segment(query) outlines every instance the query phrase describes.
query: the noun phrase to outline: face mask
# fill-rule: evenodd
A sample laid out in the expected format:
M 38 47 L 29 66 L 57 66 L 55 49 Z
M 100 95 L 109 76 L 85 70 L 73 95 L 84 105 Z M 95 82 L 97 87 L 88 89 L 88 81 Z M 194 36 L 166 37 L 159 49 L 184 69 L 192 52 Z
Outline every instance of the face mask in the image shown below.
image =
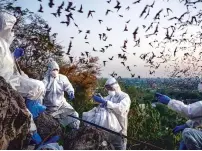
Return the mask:
M 51 74 L 53 77 L 57 77 L 58 75 L 59 74 L 57 70 L 55 70 L 51 72 Z
M 201 92 L 202 92 L 202 83 L 199 83 L 198 86 L 198 91 Z
M 108 93 L 110 96 L 114 96 L 115 95 L 115 91 L 108 91 Z

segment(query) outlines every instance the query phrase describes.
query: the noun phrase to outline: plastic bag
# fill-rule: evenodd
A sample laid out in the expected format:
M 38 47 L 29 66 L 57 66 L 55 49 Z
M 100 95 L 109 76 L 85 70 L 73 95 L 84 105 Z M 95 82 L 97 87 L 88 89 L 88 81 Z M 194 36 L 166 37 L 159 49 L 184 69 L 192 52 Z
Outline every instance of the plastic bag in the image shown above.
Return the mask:
M 120 125 L 118 120 L 115 115 L 111 110 L 106 108 L 102 108 L 99 106 L 94 108 L 88 112 L 84 112 L 82 116 L 82 119 L 93 123 L 106 128 L 116 132 L 121 132 L 122 128 L 121 125 Z
M 17 91 L 24 97 L 25 97 L 31 100 L 37 100 L 42 99 L 42 98 L 45 93 L 45 86 L 43 82 L 38 80 L 32 79 L 25 76 L 18 76 L 19 78 L 19 84 L 20 82 L 19 86 L 16 86 Z
M 94 121 L 95 117 L 94 119 L 96 111 L 97 108 L 95 106 L 93 109 L 87 112 L 83 112 L 82 117 L 82 119 L 90 122 L 94 123 Z

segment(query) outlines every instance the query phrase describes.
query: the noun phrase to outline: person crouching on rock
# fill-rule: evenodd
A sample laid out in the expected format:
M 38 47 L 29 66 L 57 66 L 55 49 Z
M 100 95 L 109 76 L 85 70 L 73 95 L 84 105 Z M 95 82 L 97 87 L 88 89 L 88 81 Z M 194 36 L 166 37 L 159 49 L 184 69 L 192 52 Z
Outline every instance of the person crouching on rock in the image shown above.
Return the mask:
M 68 92 L 69 100 L 73 100 L 75 98 L 74 95 L 74 89 L 72 85 L 66 76 L 59 74 L 59 66 L 56 61 L 51 60 L 48 64 L 48 70 L 46 75 L 43 80 L 44 83 L 46 88 L 46 91 L 43 104 L 47 107 L 47 112 L 55 118 L 64 126 L 68 126 L 73 129 L 79 129 L 80 121 L 68 116 L 69 115 L 76 116 L 74 117 L 79 117 L 79 115 L 69 103 L 68 104 L 64 96 L 64 91 Z

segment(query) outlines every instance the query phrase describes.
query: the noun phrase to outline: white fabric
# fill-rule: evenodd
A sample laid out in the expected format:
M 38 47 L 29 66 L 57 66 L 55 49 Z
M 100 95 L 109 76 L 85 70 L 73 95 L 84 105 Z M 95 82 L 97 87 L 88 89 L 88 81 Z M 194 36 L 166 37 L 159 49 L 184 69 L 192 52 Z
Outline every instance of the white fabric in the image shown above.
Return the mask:
M 121 91 L 120 92 L 116 92 L 116 95 L 112 97 L 110 96 L 108 96 L 104 98 L 107 102 L 107 108 L 112 110 L 119 122 L 122 128 L 122 129 L 121 133 L 125 135 L 127 135 L 128 119 L 128 115 L 131 103 L 131 101 L 129 95 Z
M 108 91 L 108 94 L 111 96 L 113 96 L 117 93 L 114 91 Z
M 13 16 L 9 14 L 4 12 L 0 12 L 0 76 L 2 76 L 6 81 L 6 82 L 10 83 L 13 89 L 15 89 L 15 87 L 19 85 L 19 78 L 15 76 L 13 76 L 14 72 L 14 60 L 9 49 L 11 43 L 10 39 L 12 39 L 11 33 L 11 29 L 12 29 L 16 21 L 16 18 Z
M 14 66 L 15 68 L 14 58 L 9 49 L 11 43 L 13 39 L 13 34 L 11 31 L 16 21 L 16 18 L 13 16 L 5 12 L 0 12 L 0 76 L 2 76 L 6 81 L 7 82 L 11 84 L 12 88 L 16 90 L 24 97 L 26 97 L 32 100 L 34 100 L 38 99 L 43 95 L 45 88 L 45 87 L 41 81 L 40 83 L 40 81 L 28 78 L 28 76 L 23 73 L 23 75 L 15 74 L 14 73 Z
M 108 96 L 104 98 L 107 102 L 107 108 L 94 108 L 88 112 L 84 112 L 82 118 L 86 120 L 91 122 L 96 123 L 99 125 L 102 125 L 103 127 L 110 128 L 106 126 L 106 123 L 108 123 L 113 126 L 112 127 L 111 129 L 115 130 L 113 131 L 118 131 L 125 135 L 127 135 L 128 119 L 128 115 L 130 107 L 131 101 L 128 95 L 128 94 L 125 93 L 121 91 L 121 92 L 116 93 L 116 95 L 112 97 L 110 96 Z M 121 127 L 121 131 L 119 131 L 119 124 Z
M 59 66 L 56 61 L 52 60 L 50 60 L 49 64 L 48 62 L 48 67 L 50 70 L 57 69 L 59 70 Z
M 116 94 L 113 96 L 108 95 L 108 96 L 104 98 L 107 102 L 107 108 L 112 110 L 119 122 L 122 128 L 121 134 L 127 135 L 128 119 L 128 115 L 131 103 L 131 101 L 129 95 L 121 91 L 121 89 L 115 78 L 111 77 L 106 81 L 105 85 L 111 85 L 114 90 Z
M 44 100 L 44 105 L 48 108 L 53 111 L 57 111 L 59 107 L 64 103 L 62 102 L 66 102 L 66 99 L 64 97 L 64 91 L 68 92 L 66 93 L 73 92 L 74 94 L 74 90 L 73 87 L 66 76 L 59 74 L 59 76 L 55 78 L 54 78 L 51 76 L 50 75 L 45 77 L 43 81 L 44 85 L 45 83 L 46 92 Z
M 70 104 L 66 102 L 66 100 L 64 97 L 64 92 L 65 90 L 68 94 L 71 92 L 75 93 L 74 92 L 74 88 L 73 87 L 66 76 L 60 74 L 55 78 L 49 75 L 48 75 L 44 78 L 43 83 L 45 84 L 46 92 L 43 104 L 46 106 L 49 113 L 50 114 L 55 118 L 59 119 L 59 121 L 62 125 L 66 126 L 67 125 L 73 128 L 79 129 L 80 121 L 72 118 L 70 117 L 68 117 L 68 115 L 72 115 L 76 117 L 80 117 L 79 116 L 78 114 Z
M 199 83 L 198 86 L 198 91 L 201 92 L 202 92 L 202 83 Z
M 31 100 L 38 100 L 42 99 L 43 95 L 44 97 L 45 91 L 45 86 L 43 82 L 38 80 L 32 79 L 25 76 L 19 76 L 20 85 L 16 87 L 17 91 L 24 97 L 25 97 Z
M 82 117 L 82 119 L 87 121 L 92 122 L 94 121 L 95 114 L 97 109 L 97 107 L 94 107 L 93 109 L 87 112 L 83 112 Z
M 187 125 L 190 127 L 194 127 L 202 125 L 202 101 L 200 101 L 187 105 L 180 101 L 171 99 L 169 103 L 168 102 L 168 107 L 173 110 L 177 112 L 190 119 L 190 120 L 187 121 Z
M 48 65 L 47 64 L 48 69 L 45 74 L 44 77 L 49 76 L 51 75 L 51 71 L 54 69 L 58 69 L 59 72 L 59 66 L 56 61 L 53 60 L 55 59 L 49 58 Z
M 117 82 L 115 78 L 111 77 L 109 78 L 108 79 L 105 84 L 106 85 L 110 85 Z
M 83 112 L 82 119 L 98 125 L 114 131 L 117 132 L 121 132 L 122 128 L 113 112 L 110 109 L 102 108 L 99 106 L 98 106 L 87 112 Z
M 104 108 L 93 108 L 92 110 L 88 112 L 84 112 L 82 118 L 93 123 L 95 123 L 102 126 L 112 130 L 120 133 L 126 136 L 127 136 L 128 120 L 128 115 L 131 103 L 131 101 L 129 95 L 121 91 L 121 89 L 115 78 L 110 77 L 106 82 L 105 85 L 110 85 L 115 90 L 115 94 L 114 96 L 108 95 L 108 96 L 104 98 L 107 102 L 106 107 Z M 111 143 L 117 148 L 114 149 L 126 149 L 127 141 L 127 140 L 122 138 L 122 137 L 112 135 L 114 134 L 109 134 L 109 138 Z
M 57 143 L 48 143 L 50 144 L 43 145 L 36 149 L 39 150 L 48 150 L 46 149 L 53 150 L 64 150 L 62 146 L 61 146 Z
M 58 119 L 61 125 L 62 124 L 63 126 L 67 126 L 67 125 L 72 128 L 77 129 L 78 129 L 80 125 L 80 121 L 71 117 L 67 116 L 70 115 L 71 115 L 75 117 L 79 117 L 79 115 L 73 108 L 69 103 L 65 102 L 63 102 L 63 103 L 57 111 L 53 112 L 50 111 L 49 114 L 53 116 L 53 117 Z
M 12 15 L 6 12 L 0 12 L 0 37 L 4 39 L 8 44 L 9 45 L 10 45 L 12 41 L 14 36 L 13 35 L 12 31 L 11 31 L 16 21 L 16 18 Z
M 10 44 L 12 43 L 14 39 L 15 39 L 14 34 L 15 33 L 11 32 L 9 37 L 11 38 L 6 39 L 7 43 Z

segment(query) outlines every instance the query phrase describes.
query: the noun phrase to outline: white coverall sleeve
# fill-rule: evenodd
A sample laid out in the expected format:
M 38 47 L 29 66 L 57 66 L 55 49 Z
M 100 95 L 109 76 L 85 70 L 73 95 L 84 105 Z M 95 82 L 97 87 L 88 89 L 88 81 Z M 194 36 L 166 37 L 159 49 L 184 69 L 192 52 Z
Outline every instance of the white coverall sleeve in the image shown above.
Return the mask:
M 190 127 L 195 127 L 201 125 L 202 125 L 202 101 L 197 102 L 187 105 L 180 101 L 176 100 L 170 100 L 169 104 L 168 105 L 169 108 L 177 112 L 190 119 L 185 123 Z
M 66 91 L 69 95 L 69 92 L 73 92 L 74 94 L 74 89 L 72 85 L 66 76 L 63 76 L 64 88 L 63 87 L 64 91 Z
M 121 103 L 114 103 L 110 101 L 107 101 L 107 108 L 111 109 L 117 114 L 121 116 L 125 116 L 123 115 L 128 112 L 130 108 L 131 101 L 129 97 L 128 96 L 126 97 L 119 102 Z M 107 100 L 107 96 L 105 99 Z
M 44 84 L 46 89 L 48 82 L 48 77 L 47 76 L 45 77 L 44 78 L 42 81 Z
M 200 126 L 202 126 L 202 118 L 197 118 L 195 119 L 189 120 L 185 123 L 191 128 L 194 128 Z

